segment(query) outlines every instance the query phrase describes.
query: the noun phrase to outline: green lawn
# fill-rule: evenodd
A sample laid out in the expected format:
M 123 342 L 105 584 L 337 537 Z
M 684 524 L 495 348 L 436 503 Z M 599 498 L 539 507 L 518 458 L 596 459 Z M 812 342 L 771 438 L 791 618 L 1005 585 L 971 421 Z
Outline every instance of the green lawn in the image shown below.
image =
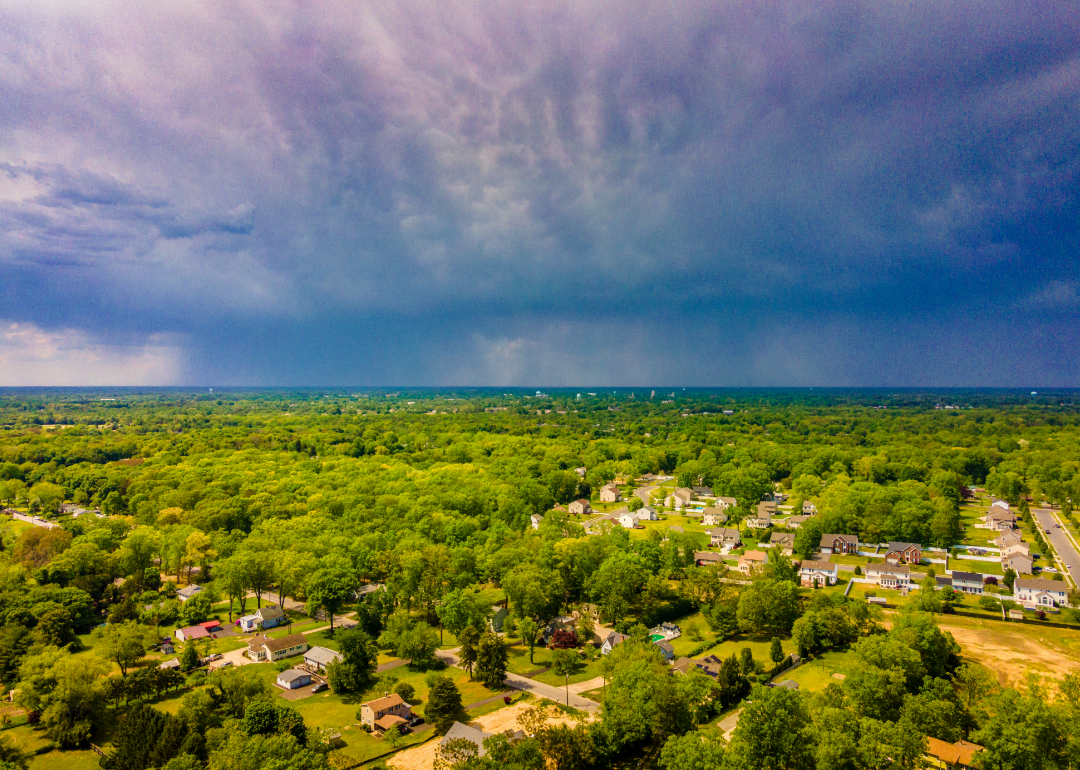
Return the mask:
M 581 657 L 579 669 L 569 679 L 569 684 L 573 684 L 589 680 L 602 675 L 601 668 L 601 661 L 599 657 L 594 660 L 589 660 Z M 567 683 L 564 678 L 553 671 L 549 671 L 534 677 L 537 681 L 555 686 L 562 686 Z
M 849 651 L 830 651 L 812 659 L 795 669 L 787 671 L 778 677 L 779 681 L 790 679 L 799 683 L 801 689 L 812 691 L 824 689 L 830 683 L 840 684 L 841 680 L 832 677 L 833 673 L 849 674 L 854 670 L 855 662 L 855 656 Z
M 740 656 L 743 648 L 750 648 L 756 661 L 764 663 L 767 669 L 771 668 L 773 664 L 770 658 L 771 638 L 755 637 L 748 637 L 740 635 L 725 641 L 703 654 L 703 655 L 713 655 L 721 659 L 726 659 L 733 655 Z M 798 652 L 795 644 L 789 639 L 782 639 L 781 644 L 785 653 Z
M 948 559 L 948 568 L 952 571 L 961 571 L 1000 575 L 1004 575 L 1000 562 L 981 561 L 953 558 Z M 939 567 L 942 565 L 933 565 Z
M 100 770 L 99 756 L 90 750 L 80 750 L 66 751 L 54 750 L 47 753 L 36 756 L 31 759 L 28 766 L 30 770 Z

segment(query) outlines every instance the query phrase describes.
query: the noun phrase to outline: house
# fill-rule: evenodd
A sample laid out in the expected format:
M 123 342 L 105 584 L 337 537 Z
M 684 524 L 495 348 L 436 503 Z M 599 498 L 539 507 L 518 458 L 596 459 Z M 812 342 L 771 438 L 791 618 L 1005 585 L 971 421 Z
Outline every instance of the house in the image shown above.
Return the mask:
M 1002 530 L 995 539 L 995 544 L 999 549 L 1003 549 L 1009 546 L 1023 542 L 1022 534 L 1017 530 Z
M 261 608 L 254 613 L 239 618 L 240 627 L 242 631 L 250 633 L 263 629 L 275 627 L 286 622 L 288 618 L 280 606 L 276 605 L 268 605 Z
M 158 667 L 160 669 L 179 669 L 181 664 L 179 658 L 174 658 L 160 664 Z
M 487 752 L 484 746 L 484 742 L 495 734 L 485 732 L 471 725 L 455 722 L 438 744 L 440 748 L 446 747 L 453 742 L 468 741 L 476 746 L 476 757 L 484 757 Z M 523 739 L 526 735 L 522 730 L 512 731 L 507 731 L 503 734 L 508 736 L 510 743 Z M 442 763 L 436 761 L 436 765 Z
M 838 566 L 827 559 L 821 560 L 805 560 L 800 565 L 799 573 L 802 586 L 814 587 L 830 585 L 836 585 L 838 577 Z
M 620 525 L 624 528 L 633 529 L 639 525 L 639 521 L 638 516 L 634 513 L 628 512 L 620 515 L 619 520 Z
M 756 515 L 752 515 L 746 519 L 746 525 L 753 528 L 760 529 L 765 529 L 771 527 L 771 521 L 772 517 L 776 512 L 776 503 L 771 501 L 763 501 L 758 503 Z
M 1017 574 L 1032 574 L 1033 560 L 1030 555 L 1020 553 L 1016 553 L 1012 555 L 1001 559 L 1002 568 L 1013 570 Z
M 381 583 L 368 583 L 358 589 L 355 593 L 356 601 L 362 601 L 368 598 L 378 591 L 385 589 L 385 585 Z
M 894 541 L 889 543 L 885 556 L 886 562 L 890 564 L 918 564 L 921 560 L 921 553 L 922 549 L 921 545 L 912 543 Z
M 489 620 L 490 629 L 496 633 L 502 632 L 504 624 L 509 613 L 507 608 L 497 605 L 492 608 L 492 614 Z
M 591 512 L 591 507 L 589 501 L 586 499 L 579 499 L 572 502 L 568 505 L 568 511 L 570 514 L 583 515 Z
M 384 731 L 392 727 L 407 723 L 412 717 L 411 706 L 396 693 L 386 693 L 383 697 L 361 704 L 360 711 L 361 723 L 374 730 Z
M 1016 526 L 1017 517 L 1011 512 L 995 508 L 991 508 L 983 517 L 984 524 L 984 528 L 989 528 L 998 531 L 1013 530 Z
M 585 477 L 587 469 L 584 467 L 579 467 L 574 469 L 576 474 L 583 479 Z
M 1028 543 L 1020 541 L 1022 542 L 1012 543 L 1000 550 L 1002 558 L 1007 558 L 1017 554 L 1021 554 L 1026 556 L 1030 556 L 1030 547 Z
M 837 534 L 823 534 L 820 543 L 820 551 L 824 554 L 857 554 L 859 541 L 857 535 Z
M 1003 511 L 1010 511 L 1010 504 L 1006 501 L 1002 500 L 998 498 L 991 498 L 991 503 L 989 509 L 991 511 L 997 508 Z
M 646 505 L 634 512 L 637 516 L 639 521 L 654 521 L 658 520 L 657 511 L 652 506 Z
M 1067 593 L 1070 586 L 1064 581 L 1056 581 L 1045 579 L 1017 579 L 1014 584 L 1014 599 L 1028 608 L 1048 608 L 1068 606 L 1068 600 Z
M 661 654 L 665 661 L 672 661 L 674 658 L 674 649 L 668 641 L 664 640 L 658 640 L 654 642 L 655 646 L 659 648 L 661 652 Z
M 928 736 L 926 755 L 930 767 L 946 770 L 974 770 L 976 766 L 974 755 L 984 749 L 980 745 L 961 740 L 955 743 L 950 743 Z
M 343 657 L 339 652 L 319 646 L 315 646 L 309 648 L 304 654 L 304 663 L 309 669 L 324 672 L 329 664 L 342 661 Z
M 604 640 L 601 647 L 601 654 L 606 655 L 610 653 L 615 646 L 631 638 L 627 635 L 616 632 L 611 632 Z
M 906 565 L 880 564 L 875 563 L 867 566 L 865 570 L 866 577 L 874 581 L 883 588 L 906 589 L 911 586 L 910 567 Z
M 586 603 L 582 605 L 581 609 L 574 611 L 573 616 L 576 619 L 580 619 L 587 616 L 593 623 L 600 623 L 601 614 L 598 605 Z
M 977 595 L 983 594 L 984 589 L 983 578 L 981 574 L 961 571 L 953 571 L 951 575 L 951 587 L 958 592 Z
M 726 562 L 721 553 L 709 551 L 695 551 L 695 561 L 698 566 L 706 566 L 712 564 L 725 564 Z
M 530 517 L 531 528 L 535 530 L 539 529 L 540 524 L 543 522 L 544 518 L 541 514 L 532 514 Z
M 557 631 L 564 630 L 576 632 L 576 618 L 569 616 L 559 616 L 549 621 L 541 631 L 540 635 L 545 644 L 550 645 L 554 635 Z
M 741 538 L 738 530 L 733 528 L 715 528 L 706 532 L 710 537 L 710 543 L 712 547 L 721 547 L 734 548 L 741 545 Z
M 768 553 L 758 550 L 747 551 L 747 552 L 740 556 L 738 564 L 738 570 L 743 573 L 748 575 L 753 572 L 760 571 L 768 561 Z
M 614 483 L 610 483 L 601 488 L 599 496 L 602 502 L 617 502 L 621 500 L 621 496 L 619 488 Z
M 303 653 L 309 648 L 303 634 L 297 633 L 278 638 L 269 638 L 262 634 L 253 637 L 248 642 L 248 649 L 245 653 L 247 657 L 256 662 L 268 661 L 275 662 L 284 658 Z
M 195 595 L 202 592 L 203 588 L 199 585 L 190 585 L 177 591 L 177 598 L 180 602 L 184 602 Z
M 669 507 L 677 510 L 681 509 L 689 503 L 693 498 L 693 493 L 691 489 L 679 487 L 673 490 L 665 499 L 665 504 Z
M 812 515 L 817 513 L 817 509 L 815 504 L 810 501 L 804 500 L 802 504 L 802 513 L 806 515 Z
M 696 498 L 714 497 L 712 487 L 705 486 L 695 486 L 690 489 Z
M 715 506 L 705 508 L 702 513 L 702 523 L 706 526 L 715 526 L 727 522 L 728 516 L 725 512 L 725 508 Z
M 734 507 L 737 505 L 737 500 L 733 497 L 727 497 L 719 496 L 714 502 L 716 507 L 726 509 Z
M 795 535 L 792 533 L 772 533 L 770 537 L 770 546 L 780 549 L 782 553 L 790 556 L 793 552 Z
M 653 628 L 648 632 L 652 635 L 658 635 L 663 637 L 668 640 L 674 639 L 681 636 L 681 630 L 679 626 L 672 623 L 664 622 Z
M 807 515 L 795 515 L 789 517 L 786 524 L 788 529 L 797 530 L 811 517 Z
M 312 678 L 311 673 L 294 668 L 291 668 L 279 674 L 276 679 L 276 684 L 281 687 L 288 690 L 296 689 L 303 686 L 311 684 Z
M 205 628 L 200 625 L 196 625 L 178 629 L 174 633 L 175 638 L 181 642 L 186 642 L 197 639 L 210 637 L 210 633 Z

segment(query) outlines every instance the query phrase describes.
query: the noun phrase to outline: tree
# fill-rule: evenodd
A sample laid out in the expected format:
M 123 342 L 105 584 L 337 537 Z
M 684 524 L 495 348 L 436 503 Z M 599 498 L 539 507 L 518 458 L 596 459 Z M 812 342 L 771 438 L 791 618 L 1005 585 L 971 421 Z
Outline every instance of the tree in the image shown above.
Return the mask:
M 1014 585 L 1017 575 L 1014 570 L 1007 568 L 1004 572 L 1002 583 L 1008 588 L 1010 592 L 1014 592 Z
M 466 626 L 458 637 L 460 643 L 459 658 L 461 662 L 470 675 L 470 681 L 473 675 L 473 669 L 478 657 L 478 646 L 480 635 L 476 628 L 470 626 Z
M 154 643 L 156 635 L 152 630 L 133 621 L 118 625 L 110 624 L 94 630 L 93 635 L 99 641 L 98 652 L 105 658 L 114 661 L 120 667 L 122 677 L 127 675 L 127 670 L 145 655 L 147 647 Z
M 435 652 L 438 648 L 438 637 L 433 629 L 424 621 L 419 621 L 401 637 L 397 649 L 398 657 L 409 659 L 415 668 L 424 668 L 434 665 L 436 661 Z
M 981 666 L 973 663 L 967 663 L 958 667 L 954 674 L 953 679 L 965 707 L 969 711 L 973 709 L 996 688 L 996 683 L 991 673 Z
M 468 718 L 462 704 L 461 694 L 451 678 L 438 675 L 429 675 L 428 683 L 429 687 L 428 702 L 425 708 L 425 717 L 440 734 L 445 734 L 456 721 L 464 721 Z
M 971 740 L 985 747 L 980 754 L 980 767 L 986 770 L 1009 770 L 1013 768 L 1063 769 L 1070 766 L 1067 755 L 1067 733 L 1060 713 L 1040 698 L 1025 696 L 1012 689 L 1002 689 L 988 700 L 988 709 L 991 715 L 981 728 L 972 735 Z
M 534 651 L 538 635 L 540 630 L 538 625 L 531 617 L 524 617 L 518 624 L 518 632 L 520 633 L 522 641 L 525 643 L 529 650 L 529 658 L 531 664 L 533 661 Z
M 106 711 L 105 690 L 96 680 L 108 671 L 104 661 L 96 658 L 74 657 L 67 651 L 53 648 L 26 658 L 20 667 L 16 702 L 29 712 L 39 712 L 48 737 L 62 748 L 74 748 L 85 744 Z
M 197 647 L 193 639 L 185 643 L 185 645 L 180 656 L 180 667 L 183 672 L 192 671 L 200 666 L 200 658 Z
M 184 601 L 180 606 L 180 619 L 186 625 L 191 626 L 205 621 L 209 617 L 213 610 L 213 605 L 209 597 L 204 593 L 198 593 Z
M 777 637 L 774 636 L 771 643 L 770 650 L 770 658 L 775 666 L 779 666 L 786 656 L 783 650 L 781 640 Z
M 730 767 L 739 770 L 812 770 L 815 766 L 813 736 L 809 728 L 809 717 L 800 692 L 783 688 L 769 688 L 755 686 L 735 728 L 729 750 Z
M 331 631 L 333 631 L 334 616 L 339 613 L 342 607 L 353 597 L 354 579 L 351 573 L 341 564 L 334 564 L 317 570 L 311 574 L 306 583 L 306 590 L 310 606 L 325 610 L 329 616 Z
M 487 632 L 480 637 L 478 646 L 476 667 L 478 676 L 485 686 L 494 690 L 503 689 L 508 662 L 508 656 L 505 646 L 500 638 L 492 632 Z
M 438 607 L 437 612 L 441 626 L 447 628 L 460 640 L 460 636 L 464 629 L 471 626 L 479 630 L 485 627 L 491 611 L 479 598 L 474 590 L 459 590 L 455 589 L 447 593 Z
M 568 682 L 571 675 L 573 675 L 580 666 L 579 657 L 577 653 L 568 649 L 560 649 L 555 652 L 553 662 L 551 668 L 556 675 L 564 677 L 564 682 L 567 706 L 569 703 Z
M 722 738 L 714 733 L 705 733 L 694 731 L 681 736 L 673 736 L 667 739 L 662 748 L 659 763 L 666 770 L 714 770 L 723 766 L 725 746 Z

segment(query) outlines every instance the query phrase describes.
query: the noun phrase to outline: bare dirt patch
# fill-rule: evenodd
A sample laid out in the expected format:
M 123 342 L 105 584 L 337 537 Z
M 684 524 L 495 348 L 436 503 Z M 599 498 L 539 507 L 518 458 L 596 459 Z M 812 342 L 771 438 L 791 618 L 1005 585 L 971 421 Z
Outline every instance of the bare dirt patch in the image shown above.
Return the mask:
M 1015 686 L 1023 684 L 1029 673 L 1058 680 L 1068 673 L 1080 669 L 1080 662 L 1072 652 L 1061 649 L 1048 640 L 1037 640 L 1020 633 L 988 628 L 970 628 L 942 624 L 943 630 L 949 631 L 961 646 L 964 655 L 975 660 L 995 673 L 1002 685 Z

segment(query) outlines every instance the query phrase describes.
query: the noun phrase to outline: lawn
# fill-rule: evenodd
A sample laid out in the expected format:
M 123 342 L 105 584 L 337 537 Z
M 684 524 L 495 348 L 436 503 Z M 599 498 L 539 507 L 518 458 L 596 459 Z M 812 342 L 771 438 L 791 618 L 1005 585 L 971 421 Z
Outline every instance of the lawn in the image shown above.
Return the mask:
M 778 680 L 790 679 L 799 683 L 801 689 L 812 691 L 824 689 L 830 683 L 840 684 L 841 680 L 832 677 L 833 673 L 850 674 L 854 670 L 855 662 L 855 657 L 853 653 L 847 650 L 841 651 L 828 651 L 796 668 L 785 672 L 779 676 Z
M 727 640 L 707 651 L 704 655 L 713 655 L 723 660 L 733 655 L 739 656 L 744 648 L 750 648 L 756 661 L 763 663 L 768 670 L 773 665 L 770 657 L 771 639 L 760 637 L 748 637 L 740 635 Z M 790 653 L 797 652 L 797 648 L 791 639 L 782 638 L 781 643 L 784 653 Z
M 91 750 L 80 750 L 66 751 L 54 750 L 47 753 L 36 756 L 31 759 L 28 766 L 30 770 L 100 770 L 100 757 Z
M 552 651 L 544 647 L 538 647 L 534 649 L 532 662 L 530 661 L 528 648 L 525 644 L 507 645 L 508 663 L 507 670 L 512 673 L 524 675 L 536 670 L 550 666 L 553 658 Z
M 591 661 L 586 658 L 581 658 L 579 668 L 569 679 L 569 685 L 589 680 L 602 675 L 601 668 L 601 659 L 598 657 Z M 556 686 L 564 686 L 566 682 L 565 678 L 552 671 L 548 671 L 533 678 L 537 681 Z
M 999 575 L 1003 575 L 1003 570 L 999 561 L 982 561 L 954 558 L 950 557 L 948 561 L 948 568 L 952 571 L 960 571 Z M 933 565 L 937 567 L 941 565 Z

